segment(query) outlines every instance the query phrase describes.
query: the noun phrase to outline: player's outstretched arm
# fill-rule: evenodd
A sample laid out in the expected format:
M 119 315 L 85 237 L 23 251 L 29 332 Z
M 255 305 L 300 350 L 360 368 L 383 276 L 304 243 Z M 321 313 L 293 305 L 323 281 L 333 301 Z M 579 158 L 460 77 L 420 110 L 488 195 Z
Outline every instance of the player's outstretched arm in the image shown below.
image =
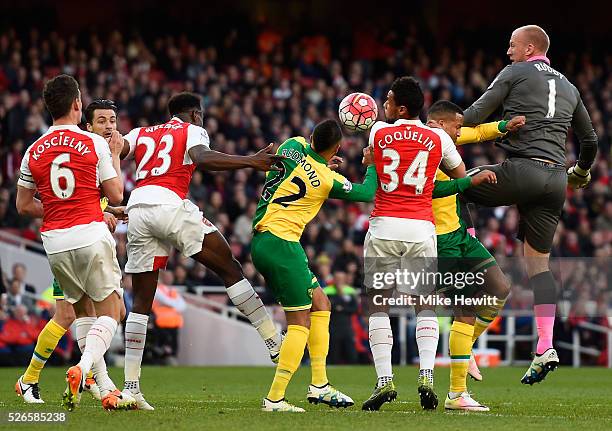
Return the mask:
M 471 177 L 463 177 L 465 178 L 453 179 L 445 181 L 435 181 L 433 190 L 432 199 L 441 198 L 461 193 L 471 187 Z
M 512 65 L 509 65 L 501 71 L 480 98 L 464 111 L 464 124 L 467 126 L 473 126 L 484 123 L 489 116 L 501 105 L 508 94 L 512 84 Z
M 208 149 L 205 145 L 198 145 L 189 149 L 189 155 L 193 162 L 204 169 L 214 171 L 235 170 L 245 168 L 251 168 L 262 171 L 267 171 L 280 170 L 275 164 L 286 158 L 282 155 L 273 153 L 273 143 L 269 145 L 255 154 L 250 156 L 240 156 L 227 154 Z
M 483 170 L 472 177 L 468 176 L 463 178 L 455 179 L 447 181 L 436 181 L 434 187 L 432 198 L 441 198 L 454 195 L 460 193 L 462 193 L 469 188 L 478 186 L 483 183 L 496 183 L 497 181 L 496 175 L 493 171 L 487 170 Z
M 369 165 L 367 169 L 363 183 L 354 184 L 340 174 L 334 174 L 334 182 L 329 195 L 330 198 L 339 199 L 356 202 L 372 202 L 376 192 L 378 180 L 375 167 L 374 165 Z
M 28 188 L 18 185 L 17 189 L 16 204 L 17 211 L 21 215 L 36 218 L 43 218 L 43 205 L 35 196 L 37 190 L 34 188 Z
M 474 127 L 461 127 L 461 133 L 456 142 L 456 145 L 462 145 L 472 143 L 478 143 L 487 141 L 491 141 L 499 137 L 503 136 L 508 132 L 514 132 L 524 126 L 526 120 L 524 116 L 517 116 L 509 120 L 505 120 L 481 124 Z

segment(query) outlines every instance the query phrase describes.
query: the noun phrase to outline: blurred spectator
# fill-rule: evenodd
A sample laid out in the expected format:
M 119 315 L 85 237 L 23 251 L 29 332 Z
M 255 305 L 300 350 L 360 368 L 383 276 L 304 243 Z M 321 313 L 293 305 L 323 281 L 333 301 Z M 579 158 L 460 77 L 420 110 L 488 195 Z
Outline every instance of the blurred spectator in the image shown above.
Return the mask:
M 26 363 L 31 355 L 35 345 L 40 329 L 37 324 L 38 322 L 28 314 L 28 309 L 23 305 L 17 305 L 12 307 L 10 316 L 4 324 L 2 331 L 2 340 L 11 350 L 14 365 Z
M 333 277 L 333 284 L 328 285 L 324 290 L 331 303 L 332 311 L 330 325 L 330 347 L 328 361 L 331 364 L 347 363 L 352 364 L 357 363 L 357 353 L 355 345 L 355 336 L 353 328 L 352 317 L 357 311 L 358 307 L 358 300 L 357 291 L 346 283 L 346 273 L 339 271 L 335 271 Z
M 16 306 L 24 306 L 28 313 L 34 313 L 36 305 L 36 300 L 34 296 L 29 292 L 24 291 L 22 282 L 21 284 L 18 279 L 13 279 L 10 284 L 7 294 L 7 306 L 9 310 L 13 310 Z
M 124 303 L 126 308 L 126 317 L 131 311 L 133 307 L 133 296 L 132 277 L 128 274 L 124 274 L 122 278 L 123 296 Z
M 11 349 L 8 344 L 8 340 L 6 340 L 5 336 L 4 327 L 8 318 L 7 312 L 5 311 L 5 307 L 0 306 L 0 366 L 10 366 L 14 365 L 11 355 Z M 0 297 L 0 300 L 6 299 L 5 298 L 3 293 Z
M 157 359 L 169 364 L 175 364 L 178 351 L 178 331 L 183 325 L 183 320 L 182 313 L 186 308 L 186 304 L 183 298 L 176 289 L 160 283 L 157 287 L 153 304 L 152 311 L 154 326 L 154 332 L 153 337 L 155 341 L 153 349 Z
M 20 263 L 14 263 L 12 270 L 12 280 L 18 282 L 22 292 L 27 292 L 31 294 L 36 294 L 36 289 L 31 285 L 26 283 L 27 270 L 24 264 Z

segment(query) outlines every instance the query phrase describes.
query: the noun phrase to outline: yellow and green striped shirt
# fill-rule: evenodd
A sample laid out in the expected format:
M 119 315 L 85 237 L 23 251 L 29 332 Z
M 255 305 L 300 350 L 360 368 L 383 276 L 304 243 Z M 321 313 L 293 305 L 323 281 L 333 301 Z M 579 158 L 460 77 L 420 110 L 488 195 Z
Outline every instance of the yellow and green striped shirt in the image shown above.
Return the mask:
M 267 231 L 287 241 L 299 241 L 305 227 L 316 215 L 327 198 L 335 198 L 344 200 L 369 202 L 373 199 L 377 185 L 375 166 L 368 166 L 363 184 L 353 184 L 343 176 L 327 167 L 327 161 L 312 149 L 304 137 L 293 137 L 284 142 L 276 152 L 286 157 L 282 162 L 282 170 L 267 172 L 266 181 L 253 222 L 254 231 L 263 232 Z
M 436 234 L 440 235 L 452 232 L 460 228 L 460 209 L 458 204 L 456 195 L 455 195 L 433 199 L 432 205 L 436 229 Z M 475 127 L 462 127 L 460 136 L 457 140 L 456 145 L 460 145 L 491 140 L 504 135 L 506 133 L 500 131 L 500 122 L 493 122 L 479 125 Z M 442 182 L 449 181 L 450 178 L 438 168 L 436 175 L 436 189 L 434 189 L 434 198 L 436 197 L 436 192 L 441 190 Z M 464 190 L 460 187 L 459 192 Z

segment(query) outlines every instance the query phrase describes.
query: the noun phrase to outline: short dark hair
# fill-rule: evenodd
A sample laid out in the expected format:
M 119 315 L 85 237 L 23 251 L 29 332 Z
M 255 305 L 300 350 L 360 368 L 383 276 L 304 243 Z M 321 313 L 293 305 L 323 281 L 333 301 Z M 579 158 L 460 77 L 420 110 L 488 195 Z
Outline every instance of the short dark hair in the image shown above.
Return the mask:
M 168 110 L 171 116 L 174 116 L 194 110 L 202 110 L 202 100 L 200 96 L 194 93 L 188 92 L 183 92 L 174 95 L 169 99 L 168 104 Z
M 312 138 L 314 149 L 317 153 L 323 152 L 335 145 L 342 139 L 342 131 L 340 126 L 334 119 L 327 119 L 317 124 L 314 128 Z
M 439 118 L 443 116 L 458 114 L 463 115 L 463 110 L 459 106 L 452 102 L 444 100 L 441 100 L 434 103 L 430 108 L 428 112 L 428 118 Z
M 84 115 L 87 123 L 92 124 L 94 117 L 94 111 L 98 109 L 112 109 L 117 116 L 118 111 L 117 107 L 114 101 L 107 99 L 98 99 L 93 101 L 88 105 L 84 111 Z
M 397 78 L 393 83 L 390 90 L 393 91 L 394 99 L 397 106 L 404 106 L 406 107 L 411 118 L 418 117 L 424 105 L 424 95 L 417 80 L 412 77 L 404 76 L 406 77 Z
M 58 119 L 68 114 L 75 99 L 79 98 L 79 86 L 77 81 L 71 75 L 62 74 L 53 78 L 45 83 L 43 91 L 43 99 L 46 107 L 54 120 Z

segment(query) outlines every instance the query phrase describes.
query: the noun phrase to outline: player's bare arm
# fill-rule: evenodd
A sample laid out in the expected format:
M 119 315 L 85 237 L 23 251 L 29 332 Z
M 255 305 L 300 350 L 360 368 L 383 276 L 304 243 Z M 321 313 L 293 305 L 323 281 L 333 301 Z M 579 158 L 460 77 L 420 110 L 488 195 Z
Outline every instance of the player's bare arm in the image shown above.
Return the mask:
M 452 169 L 450 169 L 446 168 L 443 164 L 440 165 L 440 169 L 447 175 L 452 178 L 462 178 L 466 176 L 466 170 L 464 162 L 462 161 L 458 166 Z
M 120 155 L 120 159 L 123 160 L 127 157 L 130 152 L 130 147 L 129 142 L 125 139 L 123 139 L 121 152 Z
M 113 216 L 118 220 L 124 221 L 128 221 L 128 215 L 126 211 L 126 207 L 124 206 L 113 207 L 108 205 L 104 211 L 104 212 L 109 214 Z
M 484 183 L 489 183 L 493 184 L 497 182 L 497 178 L 494 172 L 487 170 L 481 170 L 477 175 L 446 181 L 436 181 L 435 184 L 432 196 L 434 199 L 448 197 L 460 193 L 462 193 L 469 188 L 478 186 Z
M 251 156 L 240 156 L 227 154 L 208 149 L 202 145 L 195 146 L 189 150 L 189 155 L 194 163 L 207 170 L 212 171 L 216 171 L 233 170 L 245 168 L 252 168 L 261 171 L 276 171 L 280 169 L 275 164 L 286 158 L 281 155 L 274 154 L 273 143 Z
M 16 206 L 17 210 L 20 215 L 36 218 L 43 218 L 43 206 L 40 200 L 35 197 L 37 190 L 35 189 L 28 188 L 18 185 L 17 189 Z

